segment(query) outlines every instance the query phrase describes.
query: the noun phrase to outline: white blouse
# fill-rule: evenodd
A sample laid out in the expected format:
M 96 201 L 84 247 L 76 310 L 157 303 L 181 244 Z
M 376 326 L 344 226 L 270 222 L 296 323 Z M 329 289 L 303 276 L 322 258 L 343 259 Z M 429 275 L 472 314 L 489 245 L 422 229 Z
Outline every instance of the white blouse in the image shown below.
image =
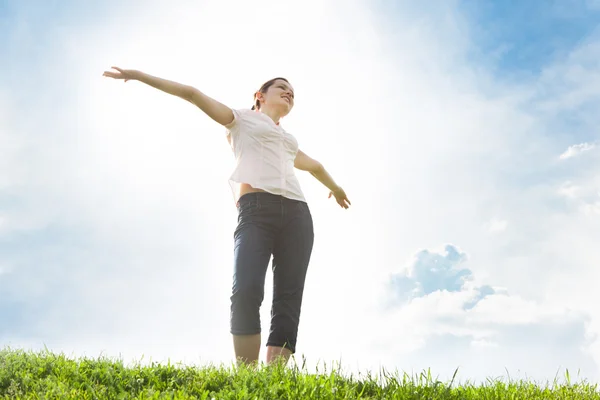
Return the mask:
M 226 126 L 227 134 L 231 136 L 231 145 L 236 161 L 236 166 L 229 180 L 235 202 L 239 201 L 239 189 L 241 183 L 246 183 L 255 188 L 296 200 L 306 201 L 294 171 L 294 162 L 298 149 L 298 143 L 296 139 L 268 116 L 260 112 L 248 109 L 239 110 L 233 110 L 234 120 Z

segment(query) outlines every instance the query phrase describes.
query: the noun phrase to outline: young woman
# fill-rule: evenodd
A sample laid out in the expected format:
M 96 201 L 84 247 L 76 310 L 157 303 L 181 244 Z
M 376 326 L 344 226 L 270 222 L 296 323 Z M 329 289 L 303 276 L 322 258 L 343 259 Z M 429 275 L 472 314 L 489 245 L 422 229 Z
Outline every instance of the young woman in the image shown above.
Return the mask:
M 282 361 L 286 364 L 291 354 L 295 353 L 304 283 L 314 241 L 312 217 L 293 168 L 309 172 L 330 190 L 329 199 L 333 195 L 340 206 L 347 209 L 350 203 L 343 189 L 337 185 L 322 165 L 301 151 L 295 138 L 281 127 L 280 120 L 290 112 L 294 104 L 294 90 L 285 78 L 275 78 L 265 83 L 254 95 L 254 104 L 251 109 L 231 109 L 193 87 L 152 76 L 136 70 L 128 70 L 112 67 L 116 71 L 104 71 L 104 76 L 126 81 L 136 80 L 194 104 L 215 121 L 225 127 L 237 164 L 230 178 L 230 182 L 238 210 L 238 224 L 234 234 L 234 268 L 231 304 L 230 327 L 237 362 L 249 364 L 258 362 L 261 342 L 261 329 L 259 309 L 263 300 L 266 270 L 273 255 L 273 297 L 270 332 L 267 343 L 267 363 Z

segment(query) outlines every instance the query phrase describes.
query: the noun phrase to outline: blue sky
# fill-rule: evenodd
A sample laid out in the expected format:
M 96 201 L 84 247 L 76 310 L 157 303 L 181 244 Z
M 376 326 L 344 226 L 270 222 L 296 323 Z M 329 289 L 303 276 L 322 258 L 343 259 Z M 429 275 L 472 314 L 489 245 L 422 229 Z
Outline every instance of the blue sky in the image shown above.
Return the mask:
M 589 7 L 591 2 L 584 0 L 556 1 L 545 1 L 537 0 L 525 2 L 515 1 L 495 1 L 486 0 L 477 2 L 467 1 L 460 1 L 459 10 L 464 13 L 474 40 L 473 54 L 480 54 L 487 59 L 500 79 L 513 75 L 529 77 L 540 73 L 543 67 L 564 57 L 574 47 L 581 42 L 597 28 L 600 17 L 600 8 Z
M 600 70 L 599 3 L 590 1 L 549 2 L 370 2 L 359 0 L 288 4 L 273 0 L 259 3 L 182 1 L 168 7 L 158 2 L 104 2 L 88 8 L 77 2 L 0 2 L 0 50 L 8 61 L 0 78 L 0 344 L 51 349 L 77 355 L 121 355 L 125 358 L 227 363 L 233 358 L 228 328 L 232 233 L 237 219 L 227 180 L 234 163 L 221 129 L 188 104 L 135 82 L 116 82 L 100 77 L 112 64 L 191 84 L 235 108 L 247 107 L 257 86 L 273 76 L 287 76 L 298 92 L 295 110 L 284 122 L 308 154 L 321 161 L 346 190 L 354 207 L 343 212 L 327 199 L 327 190 L 307 174 L 298 173 L 315 221 L 316 241 L 308 276 L 299 345 L 310 362 L 346 360 L 349 368 L 430 369 L 445 378 L 461 365 L 462 378 L 475 380 L 519 371 L 537 379 L 552 379 L 560 368 L 580 369 L 588 380 L 600 378 L 600 314 L 596 311 L 600 224 L 599 136 Z M 261 315 L 269 319 L 269 285 Z M 538 355 L 527 359 L 524 347 Z

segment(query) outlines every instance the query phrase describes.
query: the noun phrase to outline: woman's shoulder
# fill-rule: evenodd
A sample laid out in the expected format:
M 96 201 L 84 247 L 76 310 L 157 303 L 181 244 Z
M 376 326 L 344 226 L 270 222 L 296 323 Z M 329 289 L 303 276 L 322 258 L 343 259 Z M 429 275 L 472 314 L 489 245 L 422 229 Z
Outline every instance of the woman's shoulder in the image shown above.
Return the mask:
M 240 125 L 241 122 L 253 117 L 252 116 L 255 112 L 248 108 L 231 108 L 234 118 L 231 123 L 225 125 L 228 131 L 233 130 Z
M 248 108 L 238 108 L 231 110 L 235 113 L 236 113 L 241 116 L 251 116 L 257 112 Z
M 256 118 L 260 118 L 259 113 L 255 110 L 254 110 L 247 108 L 241 108 L 239 109 L 233 109 L 234 117 L 235 115 L 236 119 L 243 120 L 252 120 Z

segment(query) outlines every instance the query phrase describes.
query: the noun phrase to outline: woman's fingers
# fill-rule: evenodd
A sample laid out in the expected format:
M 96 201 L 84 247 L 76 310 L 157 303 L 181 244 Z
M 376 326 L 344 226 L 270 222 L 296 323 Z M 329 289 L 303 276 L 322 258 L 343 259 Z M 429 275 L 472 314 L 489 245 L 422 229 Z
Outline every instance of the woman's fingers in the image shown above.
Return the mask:
M 116 73 L 111 71 L 105 71 L 103 74 L 103 76 L 114 78 L 118 78 L 122 75 L 120 73 Z
M 348 208 L 350 203 L 350 202 L 347 197 L 345 193 L 343 193 L 343 196 L 340 196 L 338 202 L 343 208 Z
M 117 71 L 118 72 L 110 71 L 105 71 L 102 76 L 110 77 L 116 79 L 123 79 L 126 81 L 125 82 L 130 79 L 124 71 L 124 70 L 118 67 L 114 66 L 110 67 Z
M 330 191 L 328 197 L 329 199 L 333 194 L 335 197 L 336 201 L 342 208 L 346 208 L 347 209 L 351 203 L 346 196 L 347 195 L 343 192 L 339 195 L 335 193 L 332 191 Z

